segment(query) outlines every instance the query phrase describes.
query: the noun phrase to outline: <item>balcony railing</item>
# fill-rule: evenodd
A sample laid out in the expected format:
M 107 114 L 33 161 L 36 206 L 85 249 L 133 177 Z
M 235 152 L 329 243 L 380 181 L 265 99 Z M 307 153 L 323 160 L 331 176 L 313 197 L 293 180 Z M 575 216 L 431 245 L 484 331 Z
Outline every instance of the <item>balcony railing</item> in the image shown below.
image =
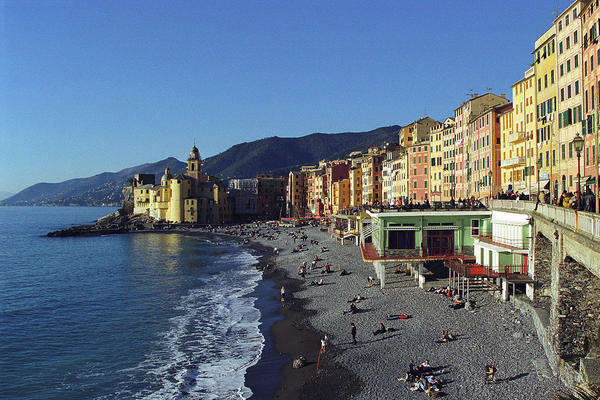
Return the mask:
M 503 237 L 493 233 L 480 231 L 478 238 L 481 242 L 483 242 L 511 249 L 518 250 L 525 250 L 529 248 L 530 238 L 526 237 L 520 238 L 513 238 Z
M 512 157 L 514 158 L 506 159 L 501 161 L 501 167 L 510 167 L 520 165 L 525 163 L 525 158 L 523 157 Z
M 591 237 L 593 240 L 600 241 L 600 214 L 574 210 L 541 203 L 537 207 L 534 201 L 512 200 L 500 200 L 492 199 L 491 206 L 492 209 L 502 209 L 526 213 L 536 213 L 564 227 L 574 231 L 584 233 Z

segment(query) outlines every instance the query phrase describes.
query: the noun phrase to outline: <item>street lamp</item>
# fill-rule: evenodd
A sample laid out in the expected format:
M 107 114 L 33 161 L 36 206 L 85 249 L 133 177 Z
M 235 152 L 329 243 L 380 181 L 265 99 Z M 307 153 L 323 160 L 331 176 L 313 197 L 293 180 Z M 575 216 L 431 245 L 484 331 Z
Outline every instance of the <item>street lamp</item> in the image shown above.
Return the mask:
M 488 205 L 489 204 L 490 204 L 489 202 L 491 202 L 493 189 L 493 174 L 491 170 L 489 171 L 488 172 L 488 179 L 490 187 L 490 193 Z
M 537 194 L 538 200 L 539 202 L 540 194 L 540 181 L 539 177 L 540 173 L 540 169 L 541 169 L 543 164 L 541 155 L 539 156 L 537 160 Z
M 577 204 L 578 209 L 581 209 L 581 180 L 580 165 L 581 153 L 583 149 L 584 144 L 584 140 L 578 132 L 575 137 L 572 141 L 573 146 L 576 152 L 578 160 L 578 178 L 577 182 L 578 198 L 578 206 Z

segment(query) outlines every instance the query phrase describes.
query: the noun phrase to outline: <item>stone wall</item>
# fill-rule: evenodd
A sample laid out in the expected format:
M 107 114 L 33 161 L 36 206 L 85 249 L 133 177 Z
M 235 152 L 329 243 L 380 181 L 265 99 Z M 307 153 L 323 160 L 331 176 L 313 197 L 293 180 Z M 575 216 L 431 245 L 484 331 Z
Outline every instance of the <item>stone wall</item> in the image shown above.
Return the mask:
M 534 249 L 535 255 L 534 259 L 535 283 L 535 287 L 536 295 L 534 300 L 536 306 L 550 311 L 551 296 L 551 275 L 552 253 L 552 242 L 540 233 L 538 233 L 535 238 Z
M 557 324 L 554 344 L 558 355 L 566 361 L 578 362 L 580 358 L 585 357 L 589 351 L 600 346 L 600 280 L 595 276 L 583 265 L 568 257 L 567 257 L 559 266 L 559 294 L 557 308 Z

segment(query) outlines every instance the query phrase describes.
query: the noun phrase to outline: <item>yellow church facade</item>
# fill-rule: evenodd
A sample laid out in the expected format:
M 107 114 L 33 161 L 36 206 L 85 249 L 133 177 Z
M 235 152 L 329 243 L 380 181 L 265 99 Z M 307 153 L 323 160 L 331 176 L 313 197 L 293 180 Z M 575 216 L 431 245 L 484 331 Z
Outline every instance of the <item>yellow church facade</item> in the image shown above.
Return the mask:
M 149 184 L 138 185 L 133 188 L 134 204 L 134 214 L 146 214 L 157 220 L 175 223 L 194 223 L 207 224 L 228 222 L 231 218 L 229 203 L 227 197 L 227 190 L 220 180 L 212 176 L 207 175 L 202 172 L 202 162 L 198 150 L 195 146 L 191 150 L 186 173 L 174 176 L 167 167 L 159 185 Z

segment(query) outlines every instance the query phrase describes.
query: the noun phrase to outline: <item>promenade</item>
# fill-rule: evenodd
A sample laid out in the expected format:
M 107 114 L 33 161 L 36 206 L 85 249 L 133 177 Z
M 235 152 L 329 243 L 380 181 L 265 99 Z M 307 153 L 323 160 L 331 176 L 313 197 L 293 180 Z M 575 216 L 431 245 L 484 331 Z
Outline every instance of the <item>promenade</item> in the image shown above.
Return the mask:
M 342 245 L 332 241 L 328 234 L 315 228 L 279 228 L 280 235 L 270 229 L 262 228 L 262 233 L 273 233 L 273 239 L 257 238 L 257 242 L 278 248 L 277 266 L 286 270 L 291 277 L 297 277 L 297 266 L 306 260 L 309 269 L 304 290 L 296 292 L 293 296 L 308 299 L 308 308 L 317 312 L 309 318 L 310 324 L 329 335 L 332 344 L 341 351 L 335 361 L 352 371 L 362 380 L 364 388 L 355 399 L 426 398 L 423 392 L 410 392 L 408 384 L 396 380 L 407 370 L 410 359 L 418 363 L 429 360 L 439 378 L 447 383 L 444 391 L 449 399 L 547 399 L 564 389 L 558 379 L 552 375 L 542 348 L 537 339 L 530 317 L 513 311 L 510 304 L 495 299 L 487 292 L 472 292 L 478 306 L 473 311 L 449 308 L 450 300 L 446 297 L 418 289 L 411 278 L 401 274 L 390 274 L 384 291 L 376 285 L 367 288 L 367 277 L 375 275 L 370 265 L 362 261 L 359 248 L 350 244 Z M 496 366 L 499 384 L 484 385 L 483 369 L 488 362 Z M 309 238 L 304 242 L 310 250 L 294 253 L 290 251 L 302 241 L 294 241 L 288 234 L 303 231 Z M 331 264 L 332 273 L 326 274 L 309 268 L 315 254 L 324 260 L 317 265 Z M 349 307 L 348 301 L 359 293 L 367 299 L 356 304 L 361 311 L 356 314 L 343 314 Z M 442 330 L 448 330 L 457 336 L 457 340 L 449 343 L 438 343 Z M 372 334 L 380 322 L 396 331 L 376 336 Z M 405 320 L 386 321 L 387 314 L 408 313 L 412 318 Z M 356 323 L 358 344 L 351 344 L 350 323 Z M 309 281 L 322 279 L 325 283 L 321 286 L 309 286 Z M 337 265 L 351 273 L 341 277 Z M 314 348 L 315 354 L 303 355 L 309 359 L 315 359 L 319 348 Z M 321 252 L 321 246 L 328 246 L 328 252 Z M 311 240 L 319 241 L 319 245 L 310 245 Z

